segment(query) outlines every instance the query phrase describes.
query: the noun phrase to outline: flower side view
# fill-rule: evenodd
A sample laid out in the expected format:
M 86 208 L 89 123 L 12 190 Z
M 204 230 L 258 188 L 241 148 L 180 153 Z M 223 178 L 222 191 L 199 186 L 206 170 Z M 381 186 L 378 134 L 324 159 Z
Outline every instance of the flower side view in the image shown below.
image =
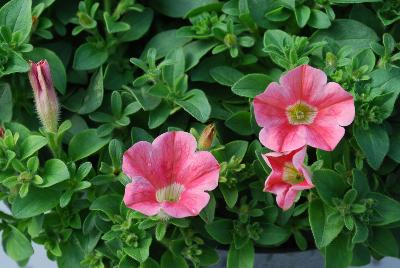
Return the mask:
M 306 153 L 306 146 L 302 147 L 302 148 L 286 153 L 273 152 L 262 155 L 267 164 L 272 170 L 265 183 L 264 191 L 276 194 L 276 199 L 278 206 L 285 210 L 289 209 L 295 201 L 297 195 L 300 191 L 314 187 L 311 180 L 311 175 L 310 173 L 303 163 Z
M 127 185 L 125 190 L 124 201 L 127 207 L 149 216 L 157 215 L 178 218 L 198 215 L 203 208 L 208 204 L 210 197 L 205 191 L 210 191 L 217 188 L 220 168 L 217 161 L 211 153 L 205 151 L 195 152 L 197 145 L 195 138 L 189 133 L 181 131 L 163 133 L 151 143 L 142 141 L 135 144 L 123 154 L 123 172 L 133 180 Z
M 30 66 L 29 79 L 33 90 L 36 108 L 39 118 L 43 126 L 47 131 L 52 132 L 56 132 L 58 126 L 59 106 L 56 93 L 54 89 L 53 83 L 48 62 L 46 60 L 42 60 L 37 63 L 34 62 L 30 62 Z
M 355 113 L 354 100 L 351 94 L 344 90 L 339 84 L 332 82 L 327 83 L 327 78 L 324 72 L 320 70 L 307 65 L 302 65 L 288 72 L 280 78 L 279 84 L 274 82 L 270 84 L 263 93 L 255 97 L 254 102 L 254 109 L 256 121 L 262 128 L 259 135 L 260 140 L 262 144 L 272 150 L 280 152 L 295 150 L 307 145 L 329 151 L 333 150 L 342 138 L 345 132 L 343 127 L 351 124 L 354 119 Z

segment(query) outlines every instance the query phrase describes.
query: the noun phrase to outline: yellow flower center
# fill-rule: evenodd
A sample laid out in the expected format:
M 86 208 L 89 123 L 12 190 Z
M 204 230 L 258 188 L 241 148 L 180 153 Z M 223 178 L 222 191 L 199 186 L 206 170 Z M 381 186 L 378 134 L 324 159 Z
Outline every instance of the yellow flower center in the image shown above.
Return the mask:
M 173 183 L 158 190 L 157 189 L 156 195 L 156 199 L 159 203 L 166 202 L 175 202 L 179 200 L 182 192 L 184 191 L 184 186 L 181 184 L 177 183 Z
M 288 162 L 287 161 L 284 165 L 283 172 L 283 181 L 289 184 L 293 184 L 292 185 L 301 183 L 302 182 L 305 180 L 303 175 L 296 169 L 292 163 Z
M 314 107 L 303 102 L 298 102 L 294 104 L 287 107 L 286 112 L 287 117 L 290 124 L 295 125 L 300 125 L 304 124 L 307 125 L 313 123 L 314 120 L 317 114 L 317 109 Z

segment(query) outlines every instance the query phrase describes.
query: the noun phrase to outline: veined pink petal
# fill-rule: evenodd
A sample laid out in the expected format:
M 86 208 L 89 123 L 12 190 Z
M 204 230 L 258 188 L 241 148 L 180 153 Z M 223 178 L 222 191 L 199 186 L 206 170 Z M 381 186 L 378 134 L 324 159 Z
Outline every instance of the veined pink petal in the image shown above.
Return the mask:
M 355 115 L 354 99 L 352 95 L 344 90 L 338 83 L 329 82 L 323 89 L 320 94 L 314 96 L 310 102 L 316 106 L 319 110 L 319 116 L 329 116 L 334 117 L 339 125 L 344 126 L 351 124 L 354 119 Z
M 281 85 L 286 88 L 294 95 L 296 100 L 307 100 L 317 92 L 320 91 L 327 82 L 327 78 L 324 72 L 318 69 L 312 67 L 308 65 L 302 65 L 289 71 L 281 77 L 280 82 Z
M 288 90 L 285 88 L 274 82 L 272 82 L 263 93 L 255 97 L 254 102 L 254 108 L 255 118 L 258 124 L 266 127 L 279 125 L 287 121 L 285 106 L 289 105 L 295 101 L 295 99 L 292 99 L 290 95 Z M 267 105 L 268 109 L 264 109 Z M 282 104 L 285 103 L 285 105 Z
M 140 177 L 136 177 L 133 181 L 127 185 L 125 189 L 124 202 L 126 206 L 130 208 L 140 212 L 143 214 L 150 216 L 156 215 L 160 212 L 161 206 L 156 200 L 155 188 L 145 179 Z
M 288 124 L 283 124 L 285 125 L 280 125 L 273 127 L 268 128 L 264 128 L 260 131 L 259 136 L 260 141 L 263 145 L 272 150 L 280 152 L 289 151 L 297 149 L 304 146 L 306 143 L 306 135 L 307 133 L 305 127 L 301 125 L 296 126 L 292 126 Z
M 288 210 L 293 204 L 299 191 L 296 190 L 288 187 L 284 191 L 277 193 L 276 201 L 277 201 L 278 206 L 282 208 L 284 210 Z
M 331 119 L 327 118 L 318 118 L 315 123 L 315 124 L 308 126 L 307 131 L 307 144 L 313 147 L 328 151 L 332 151 L 337 145 L 345 134 L 345 131 L 343 127 L 339 126 L 336 122 Z
M 185 166 L 191 155 L 195 152 L 197 145 L 195 138 L 189 133 L 181 131 L 177 131 L 175 132 L 167 132 L 159 136 L 153 141 L 152 146 L 152 160 L 154 164 L 158 174 L 161 177 L 159 178 L 164 180 L 164 185 L 168 185 L 176 181 L 177 175 L 181 169 Z
M 186 164 L 180 171 L 177 175 L 176 182 L 183 184 L 186 188 L 195 189 L 200 189 L 208 191 L 214 190 L 218 185 L 219 172 L 220 168 L 218 161 L 215 158 L 210 152 L 202 151 L 194 153 L 190 159 L 186 163 Z
M 165 213 L 175 218 L 181 218 L 198 215 L 201 211 L 208 203 L 210 198 L 209 194 L 205 193 L 206 192 L 190 189 L 183 192 L 179 201 L 175 202 L 165 202 L 163 205 L 163 209 Z
M 127 150 L 124 154 L 123 157 L 122 169 L 125 174 L 132 179 L 139 177 L 145 178 L 147 180 L 156 188 L 160 188 L 164 186 L 164 183 L 160 179 L 154 169 L 152 163 L 152 144 L 144 141 L 140 141 Z

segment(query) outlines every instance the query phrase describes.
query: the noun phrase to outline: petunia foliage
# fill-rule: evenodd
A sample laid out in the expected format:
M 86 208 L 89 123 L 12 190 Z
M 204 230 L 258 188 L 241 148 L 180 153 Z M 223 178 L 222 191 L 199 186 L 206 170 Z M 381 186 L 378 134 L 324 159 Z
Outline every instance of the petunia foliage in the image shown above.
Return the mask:
M 400 258 L 400 127 L 398 98 L 400 90 L 400 3 L 396 0 L 105 0 L 0 0 L 0 202 L 0 228 L 4 252 L 23 268 L 34 253 L 33 243 L 43 246 L 49 259 L 61 268 L 154 268 L 207 267 L 250 268 L 257 265 L 255 256 L 259 252 L 276 252 L 320 250 L 327 268 L 342 268 L 365 265 L 388 256 Z

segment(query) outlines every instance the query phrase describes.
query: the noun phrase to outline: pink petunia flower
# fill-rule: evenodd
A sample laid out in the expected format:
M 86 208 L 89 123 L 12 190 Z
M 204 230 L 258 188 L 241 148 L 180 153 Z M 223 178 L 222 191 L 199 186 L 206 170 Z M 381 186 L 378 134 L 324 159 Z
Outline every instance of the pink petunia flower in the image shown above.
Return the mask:
M 191 134 L 181 131 L 164 133 L 158 137 L 151 143 L 142 141 L 135 144 L 127 151 L 123 154 L 123 163 L 122 168 L 124 173 L 132 179 L 132 182 L 127 185 L 125 190 L 124 201 L 127 207 L 131 208 L 149 216 L 158 214 L 163 217 L 170 216 L 176 218 L 180 218 L 198 215 L 203 208 L 209 203 L 210 195 L 204 191 L 210 191 L 217 188 L 220 168 L 218 162 L 210 152 L 203 151 L 195 152 L 197 145 L 195 138 Z
M 290 152 L 285 153 L 271 152 L 263 155 L 264 160 L 272 170 L 265 183 L 264 191 L 273 193 L 277 195 L 276 199 L 278 206 L 285 210 L 289 209 L 294 202 L 298 193 L 303 190 L 313 188 L 314 186 L 311 180 L 311 176 L 308 170 L 303 164 L 306 153 L 306 146 Z
M 355 115 L 354 99 L 351 94 L 345 91 L 339 84 L 332 82 L 327 83 L 327 78 L 324 72 L 320 70 L 307 65 L 302 65 L 290 71 L 281 78 L 279 83 L 271 83 L 263 93 L 255 97 L 254 104 L 254 109 L 256 121 L 262 128 L 259 135 L 261 143 L 272 150 L 281 152 L 294 150 L 307 145 L 329 151 L 333 150 L 344 135 L 345 131 L 342 126 L 346 126 L 352 123 Z

